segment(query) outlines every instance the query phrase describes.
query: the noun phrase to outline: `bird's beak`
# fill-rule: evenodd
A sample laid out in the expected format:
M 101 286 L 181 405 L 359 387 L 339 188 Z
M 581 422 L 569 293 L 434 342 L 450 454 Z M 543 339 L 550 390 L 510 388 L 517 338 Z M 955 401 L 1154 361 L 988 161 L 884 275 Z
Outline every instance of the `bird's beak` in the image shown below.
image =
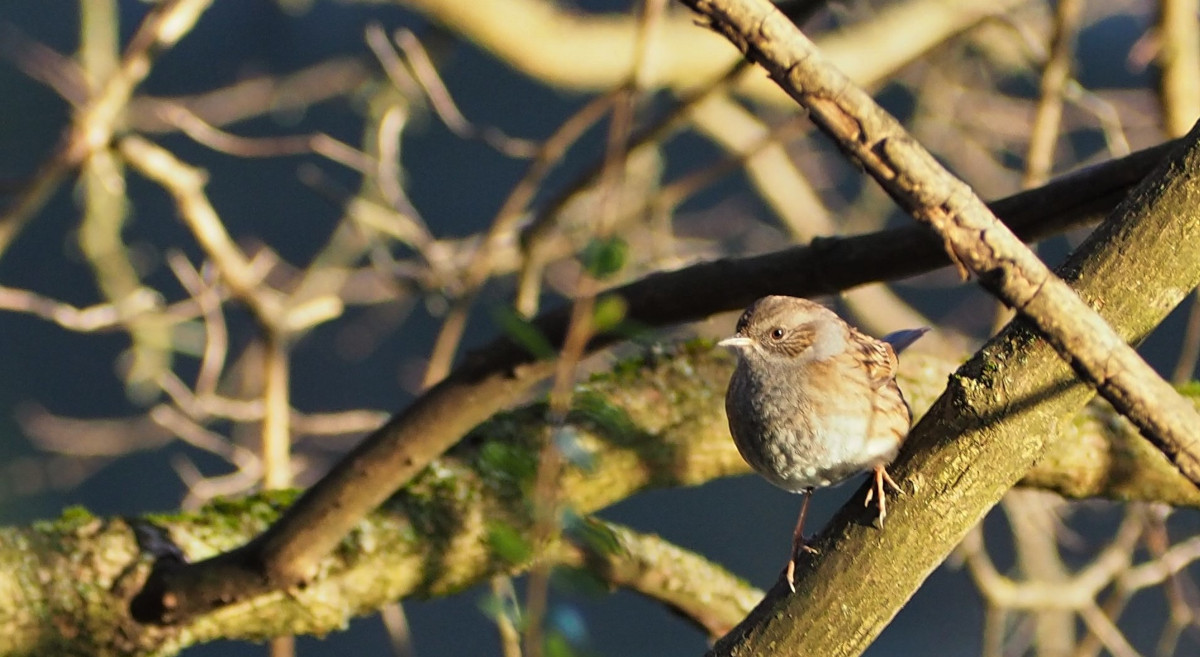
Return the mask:
M 723 339 L 717 343 L 718 346 L 725 347 L 730 349 L 737 350 L 742 348 L 749 347 L 752 343 L 751 339 L 737 334 L 736 335 Z

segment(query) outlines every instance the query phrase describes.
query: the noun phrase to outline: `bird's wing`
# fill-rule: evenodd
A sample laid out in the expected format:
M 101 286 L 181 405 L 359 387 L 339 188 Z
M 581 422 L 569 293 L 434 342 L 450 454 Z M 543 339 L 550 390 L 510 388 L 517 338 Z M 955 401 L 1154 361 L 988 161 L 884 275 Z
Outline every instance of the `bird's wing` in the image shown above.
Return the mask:
M 898 366 L 898 360 L 895 352 L 889 343 L 880 341 L 855 331 L 857 339 L 853 341 L 858 347 L 857 355 L 867 372 L 871 388 L 876 389 L 895 379 Z

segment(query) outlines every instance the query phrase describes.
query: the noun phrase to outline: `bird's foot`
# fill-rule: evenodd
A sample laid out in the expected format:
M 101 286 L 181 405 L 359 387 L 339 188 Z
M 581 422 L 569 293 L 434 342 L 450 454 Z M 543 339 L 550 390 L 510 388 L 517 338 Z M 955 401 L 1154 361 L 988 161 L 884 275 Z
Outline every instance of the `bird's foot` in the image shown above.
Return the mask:
M 904 494 L 899 486 L 890 476 L 882 465 L 874 466 L 874 486 L 868 490 L 863 506 L 867 506 L 876 499 L 879 512 L 875 523 L 878 528 L 882 528 L 887 514 L 885 490 L 885 484 L 898 494 Z
M 805 542 L 801 536 L 798 542 L 793 544 L 793 550 L 786 567 L 785 580 L 791 592 L 795 593 L 795 576 L 796 560 L 800 553 L 808 553 L 814 555 L 820 554 L 819 550 Z

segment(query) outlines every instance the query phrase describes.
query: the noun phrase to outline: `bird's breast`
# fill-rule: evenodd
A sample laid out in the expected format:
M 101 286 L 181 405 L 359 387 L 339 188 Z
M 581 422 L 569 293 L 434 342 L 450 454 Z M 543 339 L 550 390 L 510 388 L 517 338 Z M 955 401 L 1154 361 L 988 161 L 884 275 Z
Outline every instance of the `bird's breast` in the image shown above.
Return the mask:
M 819 377 L 824 386 L 816 388 L 814 377 L 805 377 L 803 372 L 791 372 L 789 376 L 764 376 L 751 367 L 738 364 L 725 400 L 732 437 L 741 455 L 753 469 L 776 486 L 795 492 L 837 483 L 880 462 L 890 462 L 907 428 L 907 417 L 903 418 L 904 426 L 899 428 L 896 417 L 884 417 L 878 411 L 877 390 L 845 378 Z

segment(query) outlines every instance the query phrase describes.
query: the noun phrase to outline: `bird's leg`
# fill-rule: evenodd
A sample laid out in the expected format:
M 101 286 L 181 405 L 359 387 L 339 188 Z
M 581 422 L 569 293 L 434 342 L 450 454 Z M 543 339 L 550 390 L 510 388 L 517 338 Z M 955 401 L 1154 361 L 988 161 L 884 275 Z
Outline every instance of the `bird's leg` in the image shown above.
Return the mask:
M 864 506 L 869 505 L 872 500 L 876 498 L 879 511 L 878 520 L 880 528 L 882 526 L 887 514 L 886 507 L 886 498 L 884 488 L 885 483 L 889 486 L 897 493 L 902 493 L 902 490 L 890 476 L 887 472 L 884 465 L 880 464 L 873 467 L 874 479 L 874 486 L 868 490 L 867 494 L 864 501 Z
M 807 488 L 801 493 L 804 499 L 793 534 L 790 554 L 786 570 L 786 580 L 791 592 L 795 591 L 794 577 L 795 571 L 795 560 L 800 549 L 815 554 L 819 551 L 805 543 L 802 531 L 807 514 L 809 504 L 812 493 L 812 488 Z

